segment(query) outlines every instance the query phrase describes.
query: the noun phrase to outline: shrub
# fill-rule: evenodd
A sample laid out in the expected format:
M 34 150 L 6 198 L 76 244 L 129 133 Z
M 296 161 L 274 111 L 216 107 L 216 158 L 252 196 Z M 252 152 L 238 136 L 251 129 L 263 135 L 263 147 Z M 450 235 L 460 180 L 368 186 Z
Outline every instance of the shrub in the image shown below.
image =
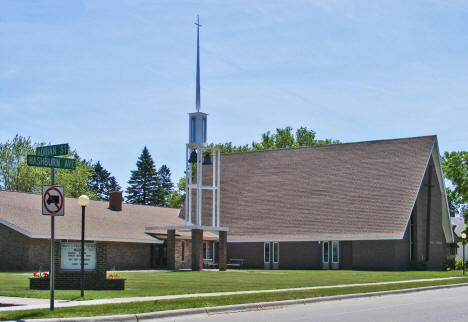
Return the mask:
M 455 257 L 449 257 L 446 261 L 445 268 L 446 266 L 446 270 L 455 270 Z
M 463 268 L 463 259 L 459 258 L 456 258 L 455 261 L 455 269 L 460 270 L 464 269 Z

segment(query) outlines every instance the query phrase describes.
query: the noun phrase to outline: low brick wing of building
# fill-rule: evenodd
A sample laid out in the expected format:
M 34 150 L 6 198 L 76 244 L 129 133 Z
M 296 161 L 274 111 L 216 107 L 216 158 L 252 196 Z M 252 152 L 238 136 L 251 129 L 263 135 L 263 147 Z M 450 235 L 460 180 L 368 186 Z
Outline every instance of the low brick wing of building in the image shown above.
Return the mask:
M 245 267 L 258 268 L 307 269 L 335 268 L 351 269 L 406 269 L 414 265 L 431 269 L 443 269 L 448 255 L 448 246 L 453 240 L 436 136 L 362 142 L 310 147 L 226 154 L 221 156 L 221 226 L 229 227 L 228 244 L 228 258 L 243 259 Z M 208 193 L 204 198 L 204 212 L 208 214 L 212 203 Z M 209 166 L 205 166 L 204 181 L 211 182 Z M 203 218 L 208 225 L 211 218 Z
M 167 264 L 165 232 L 145 232 L 145 227 L 151 225 L 183 225 L 184 221 L 178 217 L 179 209 L 128 204 L 122 203 L 122 194 L 118 192 L 112 194 L 110 202 L 104 201 L 91 201 L 86 208 L 86 219 L 85 240 L 105 244 L 108 269 L 136 269 L 165 268 Z M 50 216 L 42 216 L 41 195 L 6 191 L 0 191 L 0 270 L 4 271 L 49 269 L 50 261 Z M 55 218 L 55 240 L 60 241 L 79 241 L 81 237 L 81 209 L 75 198 L 65 198 L 65 216 Z M 190 243 L 191 237 L 189 233 L 180 232 L 176 237 L 177 260 L 177 268 L 191 268 Z M 217 239 L 216 235 L 206 233 L 205 238 L 206 257 L 210 257 L 209 250 L 213 248 L 213 241 Z

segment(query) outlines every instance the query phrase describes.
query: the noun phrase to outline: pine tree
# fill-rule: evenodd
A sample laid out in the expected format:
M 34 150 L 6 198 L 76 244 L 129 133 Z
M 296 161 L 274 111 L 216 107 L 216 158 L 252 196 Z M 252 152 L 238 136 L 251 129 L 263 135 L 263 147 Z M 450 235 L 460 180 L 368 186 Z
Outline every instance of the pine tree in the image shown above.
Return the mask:
M 170 177 L 171 175 L 170 170 L 166 165 L 162 165 L 159 170 L 158 173 L 159 177 L 161 181 L 161 192 L 163 197 L 162 204 L 159 205 L 166 207 L 169 206 L 169 198 L 173 190 L 173 184 Z
M 146 146 L 145 146 L 136 164 L 138 169 L 131 171 L 131 177 L 128 182 L 129 186 L 126 191 L 126 195 L 127 202 L 136 204 L 149 205 L 159 205 L 162 203 L 161 196 L 161 181 L 156 170 L 154 162 Z
M 89 188 L 95 191 L 98 195 L 98 200 L 109 200 L 110 192 L 119 190 L 122 188 L 118 184 L 114 176 L 111 176 L 111 173 L 102 167 L 101 163 L 99 161 L 93 165 L 93 173 L 89 180 L 88 184 Z

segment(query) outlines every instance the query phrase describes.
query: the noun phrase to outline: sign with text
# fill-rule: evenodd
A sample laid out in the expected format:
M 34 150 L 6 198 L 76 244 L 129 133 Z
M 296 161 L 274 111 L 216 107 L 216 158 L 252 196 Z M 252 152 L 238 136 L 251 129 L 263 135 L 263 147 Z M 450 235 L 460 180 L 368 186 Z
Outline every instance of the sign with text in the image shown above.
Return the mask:
M 77 242 L 61 242 L 60 257 L 61 255 L 60 266 L 61 271 L 81 271 L 81 243 Z M 96 271 L 96 243 L 85 243 L 84 266 L 84 271 Z
M 69 145 L 67 144 L 60 144 L 58 145 L 54 145 L 38 147 L 36 149 L 36 155 L 41 156 L 58 156 L 67 155 L 69 152 Z
M 27 155 L 27 166 L 45 167 L 52 168 L 57 168 L 73 170 L 76 168 L 76 163 L 75 159 L 63 158 L 45 156 L 31 155 Z
M 64 186 L 52 186 L 42 185 L 42 215 L 59 216 L 64 216 Z

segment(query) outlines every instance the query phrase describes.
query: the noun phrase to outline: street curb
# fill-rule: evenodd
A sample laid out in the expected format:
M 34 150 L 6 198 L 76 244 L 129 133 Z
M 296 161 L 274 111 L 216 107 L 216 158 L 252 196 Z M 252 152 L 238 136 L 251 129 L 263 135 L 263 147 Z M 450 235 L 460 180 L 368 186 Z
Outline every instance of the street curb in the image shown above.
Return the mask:
M 131 321 L 138 322 L 141 320 L 181 316 L 201 314 L 211 315 L 213 314 L 230 313 L 246 311 L 261 310 L 277 308 L 288 306 L 340 300 L 358 298 L 382 296 L 387 295 L 408 293 L 459 287 L 468 286 L 468 282 L 456 284 L 429 286 L 412 288 L 396 290 L 340 295 L 308 298 L 292 300 L 250 303 L 222 306 L 184 309 L 165 311 L 151 312 L 136 314 L 131 314 L 107 316 L 86 317 L 66 318 L 38 319 L 21 320 L 19 321 L 42 322 L 69 322 L 78 321 L 82 322 L 101 321 Z

